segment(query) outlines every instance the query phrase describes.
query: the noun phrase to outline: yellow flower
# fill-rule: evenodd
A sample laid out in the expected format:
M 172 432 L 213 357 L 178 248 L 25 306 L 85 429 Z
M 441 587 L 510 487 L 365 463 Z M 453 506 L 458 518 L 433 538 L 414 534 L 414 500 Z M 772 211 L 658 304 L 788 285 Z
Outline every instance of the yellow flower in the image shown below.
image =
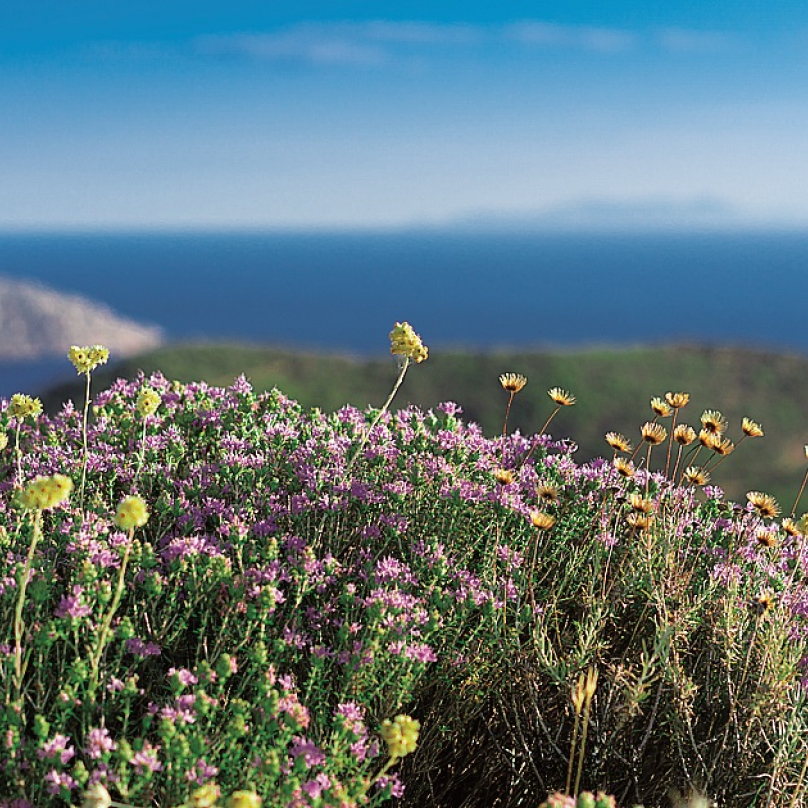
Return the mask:
M 758 491 L 751 491 L 747 493 L 747 499 L 752 505 L 756 512 L 762 517 L 775 518 L 779 515 L 780 510 L 777 502 L 772 496 Z
M 665 395 L 666 402 L 674 409 L 679 409 L 685 406 L 689 401 L 690 393 L 680 392 L 673 393 L 668 391 Z
M 515 477 L 512 471 L 504 469 L 499 468 L 494 471 L 494 476 L 497 481 L 498 482 L 503 485 L 508 485 L 514 482 Z
M 632 512 L 627 515 L 626 520 L 633 528 L 643 531 L 649 529 L 653 521 L 653 515 L 636 512 Z
M 713 434 L 722 435 L 726 430 L 728 423 L 722 414 L 718 411 L 710 410 L 705 410 L 700 418 L 704 429 Z
M 543 511 L 535 510 L 530 512 L 530 517 L 532 525 L 540 530 L 549 530 L 554 526 L 556 521 L 555 517 L 550 514 Z
M 85 346 L 78 346 L 72 345 L 67 356 L 79 374 L 85 373 L 89 373 L 100 365 L 104 364 L 108 361 L 109 355 L 108 349 L 101 345 Z
M 576 402 L 576 398 L 568 392 L 558 387 L 554 387 L 548 391 L 548 395 L 558 406 L 573 406 Z
M 538 498 L 547 502 L 556 502 L 559 497 L 558 489 L 553 485 L 541 483 L 537 487 L 537 494 Z
M 667 437 L 667 432 L 664 427 L 659 424 L 648 422 L 641 427 L 641 432 L 642 440 L 652 445 L 657 445 L 662 443 Z
M 261 797 L 254 791 L 236 791 L 228 799 L 227 804 L 227 808 L 260 808 L 262 801 Z
M 777 535 L 770 530 L 764 529 L 758 529 L 755 534 L 755 538 L 758 544 L 764 547 L 771 548 L 777 546 Z
M 669 417 L 672 413 L 672 409 L 670 405 L 660 397 L 653 397 L 650 402 L 652 411 L 659 417 Z
M 105 786 L 102 783 L 98 782 L 91 786 L 85 791 L 81 808 L 109 808 L 112 804 L 111 796 Z
M 641 494 L 634 493 L 629 496 L 628 502 L 633 511 L 645 514 L 649 514 L 653 512 L 654 507 L 652 501 L 644 498 Z
M 775 595 L 770 591 L 765 591 L 754 598 L 751 604 L 751 608 L 757 615 L 762 615 L 769 611 L 775 604 Z
M 12 396 L 10 403 L 7 409 L 9 416 L 22 420 L 26 417 L 37 417 L 42 411 L 41 399 L 18 393 Z
M 34 510 L 43 510 L 55 507 L 68 498 L 73 488 L 73 480 L 59 473 L 50 477 L 40 476 L 28 484 L 20 496 L 20 503 L 24 508 Z
M 0 431 L 0 452 L 7 447 L 8 443 L 8 437 L 6 433 Z
M 613 462 L 615 468 L 620 475 L 626 478 L 634 477 L 635 470 L 633 463 L 629 460 L 624 459 L 626 458 L 616 457 Z
M 138 496 L 128 496 L 119 504 L 114 517 L 114 522 L 116 526 L 122 530 L 128 531 L 145 525 L 149 517 L 149 513 L 146 505 L 143 499 Z
M 396 322 L 394 329 L 390 332 L 391 350 L 391 354 L 404 356 L 418 363 L 425 361 L 428 357 L 428 348 L 422 343 L 421 339 L 407 322 L 401 323 Z
M 214 808 L 217 800 L 221 793 L 220 789 L 214 782 L 209 782 L 193 791 L 185 805 L 186 808 Z
M 803 534 L 803 530 L 800 524 L 791 518 L 784 518 L 782 521 L 782 527 L 784 531 L 788 536 L 795 537 Z
M 503 388 L 507 391 L 512 393 L 516 393 L 522 390 L 527 383 L 527 379 L 523 374 L 510 373 L 500 375 L 499 380 Z
M 725 456 L 730 454 L 734 451 L 735 445 L 730 439 L 721 437 L 715 434 L 713 444 L 710 448 L 712 451 L 721 456 Z
M 625 436 L 620 433 L 614 432 L 609 432 L 605 434 L 605 439 L 609 446 L 617 451 L 624 452 L 630 452 L 632 448 L 630 441 Z
M 381 733 L 386 743 L 391 758 L 396 759 L 403 757 L 415 751 L 421 723 L 407 715 L 397 715 L 393 721 L 386 719 L 381 726 Z
M 136 404 L 136 408 L 143 418 L 154 414 L 160 405 L 161 401 L 161 395 L 149 387 L 144 387 L 139 391 Z
M 760 437 L 764 435 L 763 429 L 760 425 L 747 417 L 744 417 L 742 421 L 742 431 L 744 435 L 751 437 Z
M 683 446 L 687 446 L 694 442 L 697 436 L 695 430 L 687 424 L 678 424 L 673 431 L 673 439 L 679 444 Z
M 710 474 L 702 468 L 695 466 L 690 466 L 685 470 L 683 475 L 685 480 L 694 485 L 703 486 L 709 482 L 710 478 Z

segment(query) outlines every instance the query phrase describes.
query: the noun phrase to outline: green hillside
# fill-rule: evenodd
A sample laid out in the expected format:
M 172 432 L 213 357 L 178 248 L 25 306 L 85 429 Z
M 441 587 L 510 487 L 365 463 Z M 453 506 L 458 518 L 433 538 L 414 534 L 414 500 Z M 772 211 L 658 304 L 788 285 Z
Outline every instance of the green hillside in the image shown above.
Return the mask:
M 426 409 L 448 399 L 462 405 L 465 419 L 479 422 L 488 436 L 500 432 L 507 396 L 497 380 L 502 372 L 526 374 L 530 382 L 514 401 L 508 429 L 529 433 L 539 429 L 554 408 L 545 391 L 556 385 L 569 390 L 577 397 L 577 405 L 559 412 L 549 431 L 557 437 L 572 436 L 580 446 L 578 460 L 611 452 L 602 438 L 608 430 L 621 431 L 636 444 L 641 423 L 652 418 L 649 400 L 668 391 L 689 391 L 692 399 L 679 418 L 697 428 L 703 409 L 719 409 L 730 421 L 728 436 L 736 442 L 741 438 L 740 419 L 747 415 L 763 425 L 765 438 L 747 440 L 717 468 L 712 478 L 734 498 L 742 498 L 748 489 L 761 489 L 775 495 L 788 514 L 806 468 L 804 445 L 808 440 L 805 403 L 808 399 L 808 359 L 801 356 L 731 348 L 674 346 L 534 352 L 504 352 L 473 353 L 433 349 L 427 362 L 411 368 L 393 408 L 412 402 Z M 243 371 L 257 390 L 277 387 L 305 406 L 333 410 L 348 402 L 359 407 L 382 405 L 397 375 L 396 363 L 391 357 L 368 360 L 247 345 L 205 344 L 167 346 L 111 367 L 94 375 L 94 389 L 100 389 L 117 376 L 133 378 L 140 369 L 148 374 L 159 369 L 170 379 L 184 381 L 203 379 L 213 385 L 227 385 Z M 83 394 L 80 383 L 72 387 L 49 391 L 43 398 L 51 411 L 69 397 L 80 400 Z

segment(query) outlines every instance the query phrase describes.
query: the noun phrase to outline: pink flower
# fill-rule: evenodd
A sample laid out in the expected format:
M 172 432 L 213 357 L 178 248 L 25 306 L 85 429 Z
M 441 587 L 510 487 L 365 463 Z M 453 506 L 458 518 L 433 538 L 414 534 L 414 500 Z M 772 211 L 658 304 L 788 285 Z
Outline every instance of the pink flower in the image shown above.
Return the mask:
M 109 731 L 105 728 L 97 728 L 90 731 L 87 736 L 87 744 L 84 749 L 85 754 L 94 759 L 100 758 L 104 753 L 113 751 L 117 746 L 113 740 L 109 737 Z

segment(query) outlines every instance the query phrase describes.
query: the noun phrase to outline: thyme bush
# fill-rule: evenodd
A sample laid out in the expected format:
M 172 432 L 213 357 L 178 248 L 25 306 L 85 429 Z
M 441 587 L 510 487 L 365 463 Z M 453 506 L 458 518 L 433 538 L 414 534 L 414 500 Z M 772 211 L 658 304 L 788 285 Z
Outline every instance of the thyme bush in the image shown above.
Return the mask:
M 803 522 L 776 519 L 776 504 L 761 494 L 740 505 L 724 501 L 720 487 L 699 485 L 724 457 L 708 440 L 676 443 L 658 406 L 640 433 L 644 451 L 634 452 L 611 437 L 615 456 L 578 465 L 572 440 L 514 433 L 488 438 L 451 403 L 420 409 L 305 411 L 277 390 L 256 395 L 242 376 L 227 389 L 172 382 L 157 374 L 96 393 L 90 421 L 69 402 L 57 416 L 18 413 L 3 401 L 0 428 L 16 437 L 0 460 L 0 807 L 80 805 L 312 806 L 380 805 L 397 798 L 412 806 L 535 806 L 551 792 L 597 794 L 601 804 L 668 805 L 672 793 L 703 793 L 727 806 L 808 806 L 805 766 L 806 562 Z M 33 499 L 28 487 L 58 476 L 84 490 L 54 501 Z M 526 380 L 507 374 L 508 410 Z M 551 418 L 574 398 L 553 387 Z M 411 357 L 403 353 L 399 385 Z

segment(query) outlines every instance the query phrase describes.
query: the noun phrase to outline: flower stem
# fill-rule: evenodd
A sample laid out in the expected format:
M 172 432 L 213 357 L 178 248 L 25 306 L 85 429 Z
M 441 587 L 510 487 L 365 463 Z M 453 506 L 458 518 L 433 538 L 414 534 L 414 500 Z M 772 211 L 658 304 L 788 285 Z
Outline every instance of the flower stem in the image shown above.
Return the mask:
M 85 401 L 84 403 L 82 433 L 83 440 L 82 471 L 80 489 L 80 500 L 83 505 L 88 455 L 88 415 L 90 400 L 91 373 L 87 370 L 86 375 Z
M 42 535 L 42 511 L 37 509 L 34 513 L 33 533 L 22 575 L 18 580 L 18 595 L 15 613 L 14 625 L 15 645 L 15 669 L 14 676 L 17 699 L 21 695 L 23 675 L 25 671 L 22 662 L 22 642 L 25 625 L 22 615 L 26 592 L 36 546 Z

